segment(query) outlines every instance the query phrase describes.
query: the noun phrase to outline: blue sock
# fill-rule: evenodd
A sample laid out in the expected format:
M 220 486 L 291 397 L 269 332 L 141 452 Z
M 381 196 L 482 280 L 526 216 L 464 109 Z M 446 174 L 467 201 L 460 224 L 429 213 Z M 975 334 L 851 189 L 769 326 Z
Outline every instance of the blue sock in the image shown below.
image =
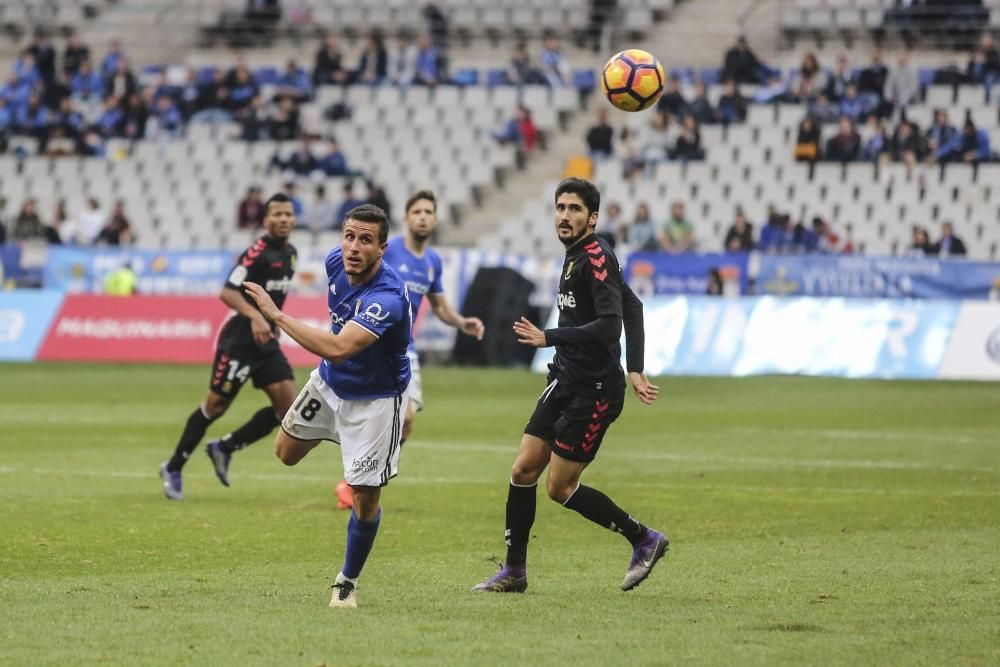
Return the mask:
M 371 550 L 377 533 L 381 516 L 381 508 L 374 520 L 370 522 L 365 522 L 358 519 L 352 510 L 348 526 L 348 533 L 345 558 L 342 572 L 345 577 L 354 580 L 358 578 Z

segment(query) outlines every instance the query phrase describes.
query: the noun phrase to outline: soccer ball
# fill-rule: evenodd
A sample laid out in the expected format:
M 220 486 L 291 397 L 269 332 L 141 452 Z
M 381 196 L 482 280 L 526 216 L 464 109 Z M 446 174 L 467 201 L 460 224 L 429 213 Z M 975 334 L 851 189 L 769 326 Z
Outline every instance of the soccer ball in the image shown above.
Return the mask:
M 640 111 L 649 108 L 658 100 L 663 90 L 665 79 L 663 68 L 653 55 L 643 50 L 629 49 L 620 52 L 611 57 L 603 68 L 601 79 L 601 87 L 604 94 L 612 105 L 619 109 L 630 112 Z

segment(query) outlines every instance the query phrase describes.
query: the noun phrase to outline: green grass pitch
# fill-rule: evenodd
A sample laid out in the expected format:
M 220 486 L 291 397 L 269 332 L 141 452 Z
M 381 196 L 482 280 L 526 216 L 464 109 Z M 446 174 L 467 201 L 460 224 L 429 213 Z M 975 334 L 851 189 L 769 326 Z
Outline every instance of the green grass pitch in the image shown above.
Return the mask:
M 342 476 L 339 452 L 332 444 L 318 449 L 294 469 L 274 459 L 270 438 L 235 456 L 230 489 L 219 486 L 201 449 L 186 468 L 183 503 L 165 501 L 156 472 L 207 387 L 208 367 L 53 365 L 0 365 L 0 664 L 233 665 L 955 665 L 1000 665 L 1000 388 L 996 384 L 846 381 L 802 378 L 661 379 L 661 401 L 649 409 L 631 398 L 585 478 L 643 521 L 669 532 L 673 548 L 648 581 L 630 594 L 618 590 L 631 552 L 622 539 L 541 497 L 529 553 L 529 591 L 523 595 L 473 595 L 468 588 L 496 570 L 489 557 L 503 555 L 502 531 L 507 479 L 520 433 L 544 381 L 524 371 L 425 369 L 427 406 L 403 452 L 400 475 L 384 493 L 382 529 L 362 578 L 357 611 L 328 609 L 329 583 L 341 565 L 347 513 L 336 511 L 332 485 Z M 263 394 L 247 389 L 210 436 L 239 424 L 263 402 Z

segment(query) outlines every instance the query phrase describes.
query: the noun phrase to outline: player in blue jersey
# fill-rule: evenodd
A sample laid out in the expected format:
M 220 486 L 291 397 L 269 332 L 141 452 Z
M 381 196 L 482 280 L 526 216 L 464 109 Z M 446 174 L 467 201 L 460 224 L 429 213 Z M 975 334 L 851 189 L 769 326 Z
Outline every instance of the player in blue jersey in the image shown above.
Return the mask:
M 462 316 L 447 300 L 441 283 L 442 269 L 442 259 L 428 243 L 437 223 L 436 212 L 436 199 L 432 191 L 422 190 L 413 194 L 406 203 L 404 223 L 406 227 L 404 234 L 391 239 L 383 259 L 399 273 L 408 288 L 412 315 L 414 322 L 424 296 L 429 300 L 433 314 L 444 323 L 480 340 L 484 336 L 485 326 L 479 318 Z M 423 409 L 424 405 L 419 359 L 412 341 L 407 352 L 411 365 L 412 378 L 409 393 L 409 401 L 403 426 L 403 442 L 411 433 L 415 414 Z M 340 483 L 337 487 L 339 509 L 345 509 L 350 506 L 351 495 Z
M 388 219 L 380 208 L 367 204 L 351 209 L 344 222 L 341 247 L 331 251 L 326 260 L 331 331 L 315 329 L 281 312 L 260 285 L 246 282 L 246 292 L 256 301 L 263 315 L 306 349 L 323 359 L 285 416 L 276 439 L 276 454 L 285 465 L 295 465 L 324 439 L 340 444 L 345 477 L 352 488 L 353 510 L 349 521 L 344 565 L 334 582 L 330 607 L 356 607 L 356 584 L 373 544 L 381 520 L 380 491 L 396 475 L 411 373 L 406 351 L 411 339 L 411 313 L 406 288 L 398 274 L 382 260 L 387 247 Z

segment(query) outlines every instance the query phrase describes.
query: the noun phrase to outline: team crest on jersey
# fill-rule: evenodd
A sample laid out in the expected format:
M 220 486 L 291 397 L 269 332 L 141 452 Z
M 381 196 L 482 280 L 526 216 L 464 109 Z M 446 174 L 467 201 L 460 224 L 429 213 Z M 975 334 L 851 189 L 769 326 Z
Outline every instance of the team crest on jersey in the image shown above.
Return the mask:
M 570 260 L 567 265 L 567 267 L 564 275 L 564 279 L 569 279 L 574 265 L 575 260 Z
M 295 270 L 297 257 L 294 253 L 293 255 L 290 256 L 290 266 L 293 271 Z
M 380 304 L 376 303 L 371 303 L 366 309 L 363 315 L 364 317 L 377 322 L 381 322 L 390 316 L 390 312 L 384 312 Z

